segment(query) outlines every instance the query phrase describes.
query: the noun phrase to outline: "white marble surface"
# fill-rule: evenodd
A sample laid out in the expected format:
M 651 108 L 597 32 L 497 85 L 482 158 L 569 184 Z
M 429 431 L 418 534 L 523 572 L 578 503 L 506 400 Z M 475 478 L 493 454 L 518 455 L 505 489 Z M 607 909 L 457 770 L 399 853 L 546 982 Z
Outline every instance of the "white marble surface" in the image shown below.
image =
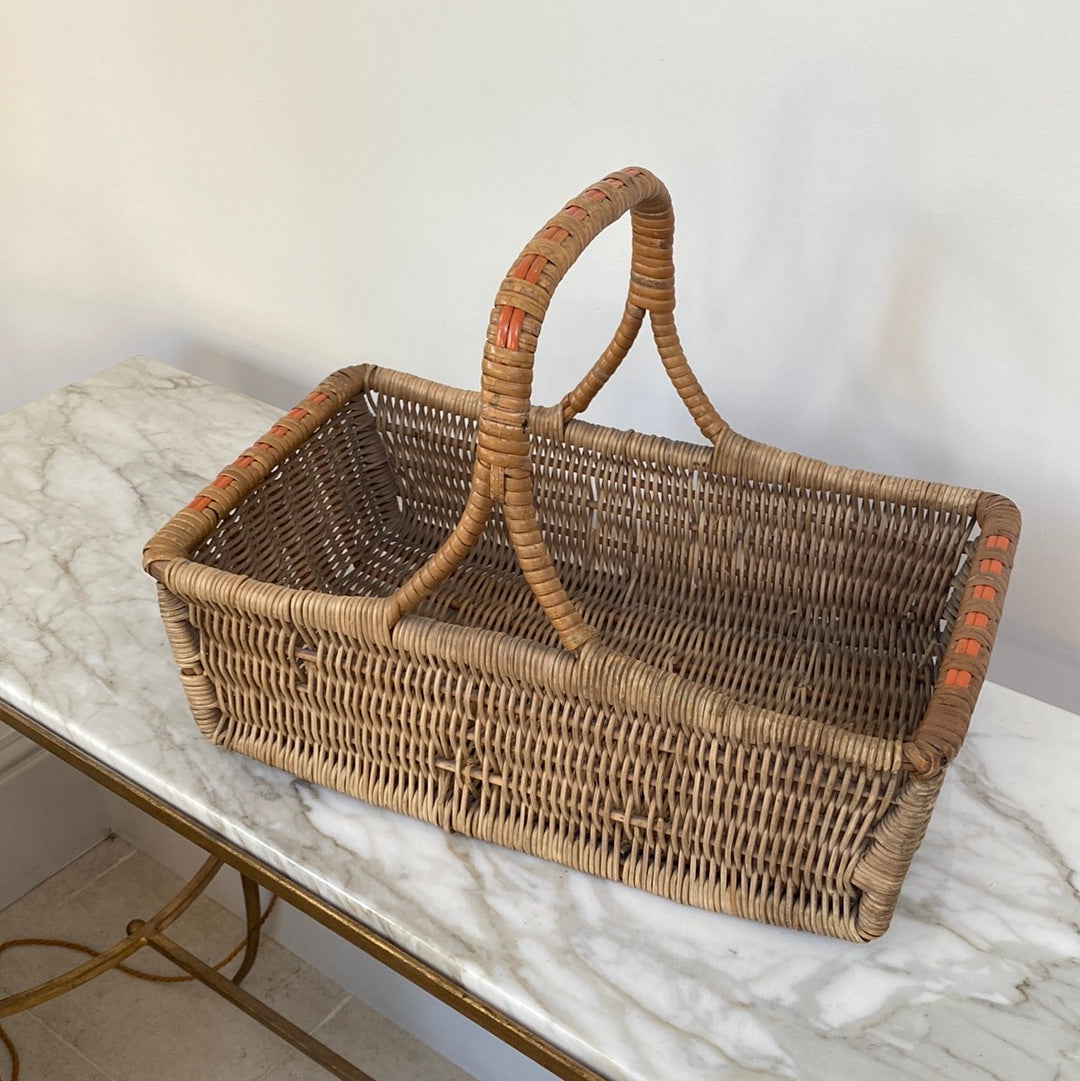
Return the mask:
M 140 548 L 148 536 L 281 412 L 151 361 L 132 360 L 0 418 L 0 697 L 392 939 L 613 1081 L 627 1079 L 859 1078 L 1042 1079 L 1080 1077 L 1080 724 L 1078 718 L 991 684 L 985 687 L 968 741 L 949 776 L 924 845 L 915 858 L 891 931 L 875 944 L 853 945 L 698 911 L 368 807 L 211 746 L 199 736 L 189 715 L 157 615 L 152 581 L 140 571 Z

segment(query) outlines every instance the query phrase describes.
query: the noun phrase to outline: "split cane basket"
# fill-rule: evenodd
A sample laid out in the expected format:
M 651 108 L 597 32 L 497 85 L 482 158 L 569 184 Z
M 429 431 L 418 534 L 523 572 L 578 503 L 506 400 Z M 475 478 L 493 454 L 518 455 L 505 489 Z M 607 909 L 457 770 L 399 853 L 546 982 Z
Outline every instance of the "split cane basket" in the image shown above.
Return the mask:
M 144 565 L 157 580 L 164 623 L 195 720 L 209 739 L 321 784 L 457 831 L 709 909 L 859 941 L 885 931 L 949 763 L 962 743 L 995 637 L 1021 524 L 1015 506 L 1002 496 L 828 465 L 739 436 L 717 415 L 686 362 L 674 324 L 673 213 L 665 186 L 644 169 L 609 174 L 565 206 L 526 247 L 499 288 L 488 328 L 479 394 L 368 364 L 334 373 L 233 463 L 147 543 Z M 555 406 L 539 409 L 530 402 L 533 355 L 553 290 L 593 237 L 629 210 L 633 248 L 628 298 L 613 340 L 581 382 Z M 662 362 L 706 441 L 696 445 L 575 420 L 624 358 L 647 314 Z

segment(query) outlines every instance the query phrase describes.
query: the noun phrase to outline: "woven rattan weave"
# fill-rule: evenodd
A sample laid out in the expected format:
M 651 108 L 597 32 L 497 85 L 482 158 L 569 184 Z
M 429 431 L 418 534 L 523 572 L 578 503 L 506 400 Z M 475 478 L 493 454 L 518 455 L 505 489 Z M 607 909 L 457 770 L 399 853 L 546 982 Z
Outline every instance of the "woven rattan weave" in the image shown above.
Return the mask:
M 686 363 L 674 325 L 673 214 L 664 185 L 643 169 L 607 176 L 563 208 L 524 250 L 500 288 L 488 329 L 480 394 L 378 367 L 358 366 L 334 374 L 227 468 L 147 544 L 144 564 L 158 581 L 162 615 L 196 722 L 208 738 L 317 782 L 442 826 L 703 907 L 859 941 L 884 932 L 946 771 L 963 739 L 995 636 L 1019 532 L 1017 509 L 1001 496 L 831 466 L 740 437 L 716 414 Z M 543 317 L 557 284 L 591 239 L 629 209 L 634 249 L 629 296 L 613 341 L 579 385 L 554 408 L 530 406 L 532 362 Z M 618 366 L 647 315 L 664 365 L 707 442 L 699 446 L 574 420 Z

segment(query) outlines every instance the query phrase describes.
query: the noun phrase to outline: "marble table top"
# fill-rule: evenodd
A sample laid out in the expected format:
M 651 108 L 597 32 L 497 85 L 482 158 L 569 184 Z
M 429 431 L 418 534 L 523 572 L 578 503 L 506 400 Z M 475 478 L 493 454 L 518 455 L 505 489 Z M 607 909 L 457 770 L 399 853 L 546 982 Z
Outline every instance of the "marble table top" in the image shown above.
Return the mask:
M 153 531 L 282 412 L 153 361 L 134 358 L 0 418 L 0 698 L 409 951 L 612 1081 L 778 1078 L 825 1079 L 1044 1079 L 1080 1076 L 1080 718 L 989 683 L 985 686 L 967 743 L 952 768 L 924 844 L 914 860 L 891 931 L 871 945 L 850 944 L 699 911 L 364 805 L 210 745 L 193 725 L 159 621 L 152 582 L 140 569 L 140 548 Z

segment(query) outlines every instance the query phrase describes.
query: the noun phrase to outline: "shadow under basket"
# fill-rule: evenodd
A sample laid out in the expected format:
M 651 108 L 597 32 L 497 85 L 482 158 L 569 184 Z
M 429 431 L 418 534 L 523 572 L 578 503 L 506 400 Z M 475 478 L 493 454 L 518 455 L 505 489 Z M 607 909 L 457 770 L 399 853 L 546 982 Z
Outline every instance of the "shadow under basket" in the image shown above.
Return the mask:
M 144 563 L 158 581 L 161 612 L 196 722 L 210 740 L 350 795 L 461 832 L 708 909 L 854 940 L 874 939 L 888 927 L 905 873 L 926 829 L 947 765 L 961 745 L 996 633 L 1020 526 L 1016 508 L 1002 496 L 835 467 L 747 440 L 719 420 L 685 364 L 670 315 L 670 204 L 662 184 L 642 169 L 609 175 L 565 207 L 526 248 L 500 290 L 489 328 L 482 391 L 467 392 L 380 367 L 360 366 L 334 374 L 244 453 L 148 543 Z M 613 343 L 578 387 L 550 410 L 529 404 L 531 360 L 548 298 L 588 241 L 627 209 L 635 232 L 630 299 Z M 573 420 L 622 360 L 647 312 L 668 371 L 708 441 L 697 446 Z

